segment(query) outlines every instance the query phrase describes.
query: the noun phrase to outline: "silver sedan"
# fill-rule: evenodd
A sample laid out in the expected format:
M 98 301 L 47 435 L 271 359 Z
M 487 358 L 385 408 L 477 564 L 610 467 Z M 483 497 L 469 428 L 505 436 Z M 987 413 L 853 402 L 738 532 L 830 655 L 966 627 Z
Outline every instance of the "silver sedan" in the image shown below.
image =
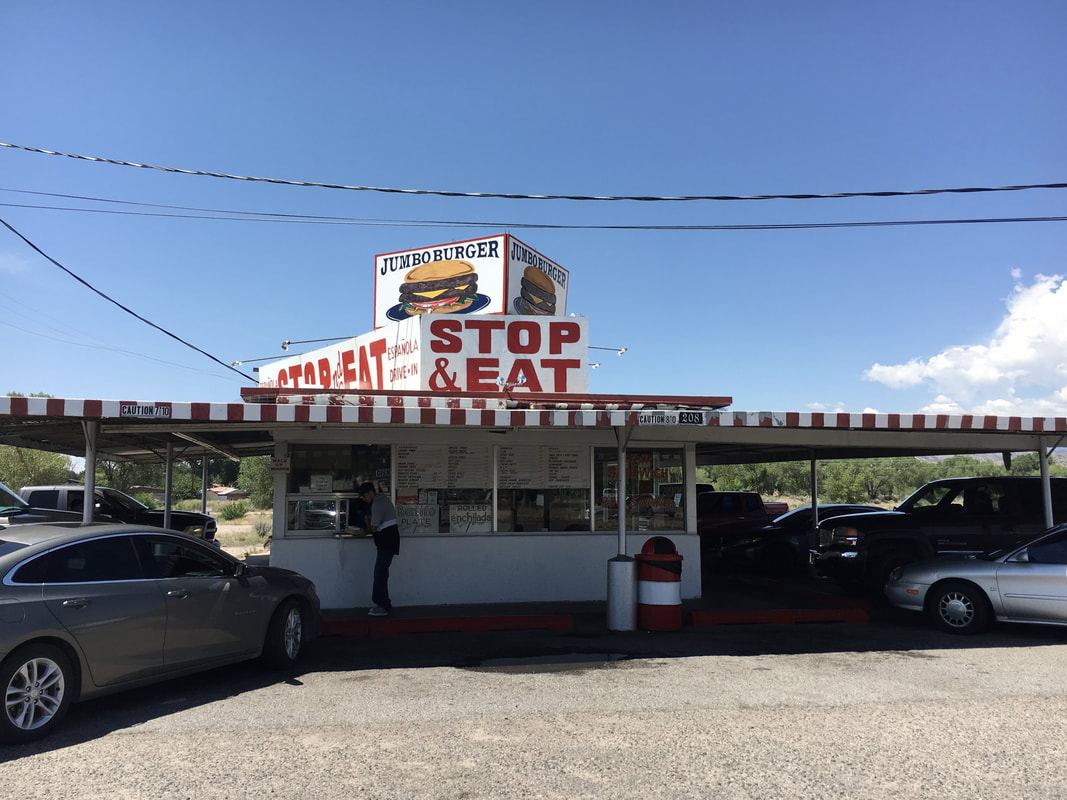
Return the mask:
M 952 633 L 967 634 L 979 632 L 993 621 L 1022 622 L 1067 625 L 1067 525 L 1060 525 L 1019 547 L 971 556 L 941 556 L 912 563 L 893 570 L 884 591 L 890 603 L 899 607 L 925 613 L 935 626 Z
M 0 686 L 0 741 L 25 742 L 48 734 L 60 722 L 72 702 L 260 656 L 269 667 L 284 668 L 293 664 L 307 643 L 318 634 L 319 602 L 313 583 L 295 572 L 278 568 L 250 566 L 187 534 L 129 525 L 59 524 L 0 527 Z

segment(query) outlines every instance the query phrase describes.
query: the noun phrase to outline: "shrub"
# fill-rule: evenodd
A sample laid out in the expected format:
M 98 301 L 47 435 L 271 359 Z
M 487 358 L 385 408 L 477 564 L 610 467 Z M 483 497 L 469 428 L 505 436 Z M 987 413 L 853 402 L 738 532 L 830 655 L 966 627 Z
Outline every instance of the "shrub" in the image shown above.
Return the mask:
M 219 507 L 218 511 L 220 519 L 230 521 L 242 518 L 247 514 L 250 509 L 250 503 L 245 500 L 227 502 Z
M 139 493 L 134 496 L 135 499 L 151 509 L 159 508 L 159 506 L 152 494 L 147 492 L 145 493 Z
M 267 515 L 260 515 L 253 521 L 253 532 L 262 539 L 266 539 L 270 537 L 272 533 L 272 517 Z

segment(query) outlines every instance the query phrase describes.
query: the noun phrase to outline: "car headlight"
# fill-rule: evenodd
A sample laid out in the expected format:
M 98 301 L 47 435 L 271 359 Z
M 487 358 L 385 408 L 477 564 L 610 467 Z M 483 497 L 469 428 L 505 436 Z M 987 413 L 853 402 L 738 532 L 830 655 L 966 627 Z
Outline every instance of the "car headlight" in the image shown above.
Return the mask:
M 903 573 L 904 567 L 902 566 L 898 566 L 891 571 L 888 576 L 887 583 L 891 583 L 899 581 Z
M 183 532 L 198 537 L 202 537 L 204 530 L 204 525 L 190 525 L 183 529 Z

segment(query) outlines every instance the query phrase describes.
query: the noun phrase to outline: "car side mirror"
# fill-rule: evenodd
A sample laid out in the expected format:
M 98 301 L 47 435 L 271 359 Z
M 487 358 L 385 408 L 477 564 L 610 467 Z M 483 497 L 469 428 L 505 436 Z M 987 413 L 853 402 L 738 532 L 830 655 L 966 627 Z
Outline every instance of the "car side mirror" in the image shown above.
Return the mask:
M 1027 549 L 1023 549 L 1010 559 L 1011 562 L 1016 563 L 1029 563 L 1029 557 Z
M 238 578 L 244 577 L 247 571 L 247 564 L 244 562 L 238 562 L 234 567 L 233 575 Z

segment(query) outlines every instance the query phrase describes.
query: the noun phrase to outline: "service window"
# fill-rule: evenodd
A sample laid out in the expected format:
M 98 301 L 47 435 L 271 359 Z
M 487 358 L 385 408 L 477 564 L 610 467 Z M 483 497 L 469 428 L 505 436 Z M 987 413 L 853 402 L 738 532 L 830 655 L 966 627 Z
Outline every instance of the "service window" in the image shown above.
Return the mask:
M 365 482 L 372 482 L 381 494 L 390 495 L 391 446 L 359 445 L 298 445 L 290 446 L 290 471 L 287 477 L 286 511 L 287 515 L 286 536 L 303 537 L 332 536 L 350 526 L 362 528 L 367 508 L 357 493 L 358 487 Z
M 684 458 L 682 448 L 629 449 L 626 454 L 625 495 L 623 502 L 626 529 L 638 531 L 653 530 L 684 530 L 684 509 L 678 505 L 678 494 L 674 488 L 684 482 Z M 615 530 L 618 524 L 619 504 L 617 496 L 618 465 L 617 450 L 613 448 L 596 448 L 594 459 L 595 530 Z
M 397 447 L 397 476 L 396 505 L 398 525 L 401 534 L 442 533 L 474 534 L 493 532 L 493 454 L 491 445 L 474 445 L 402 444 Z

